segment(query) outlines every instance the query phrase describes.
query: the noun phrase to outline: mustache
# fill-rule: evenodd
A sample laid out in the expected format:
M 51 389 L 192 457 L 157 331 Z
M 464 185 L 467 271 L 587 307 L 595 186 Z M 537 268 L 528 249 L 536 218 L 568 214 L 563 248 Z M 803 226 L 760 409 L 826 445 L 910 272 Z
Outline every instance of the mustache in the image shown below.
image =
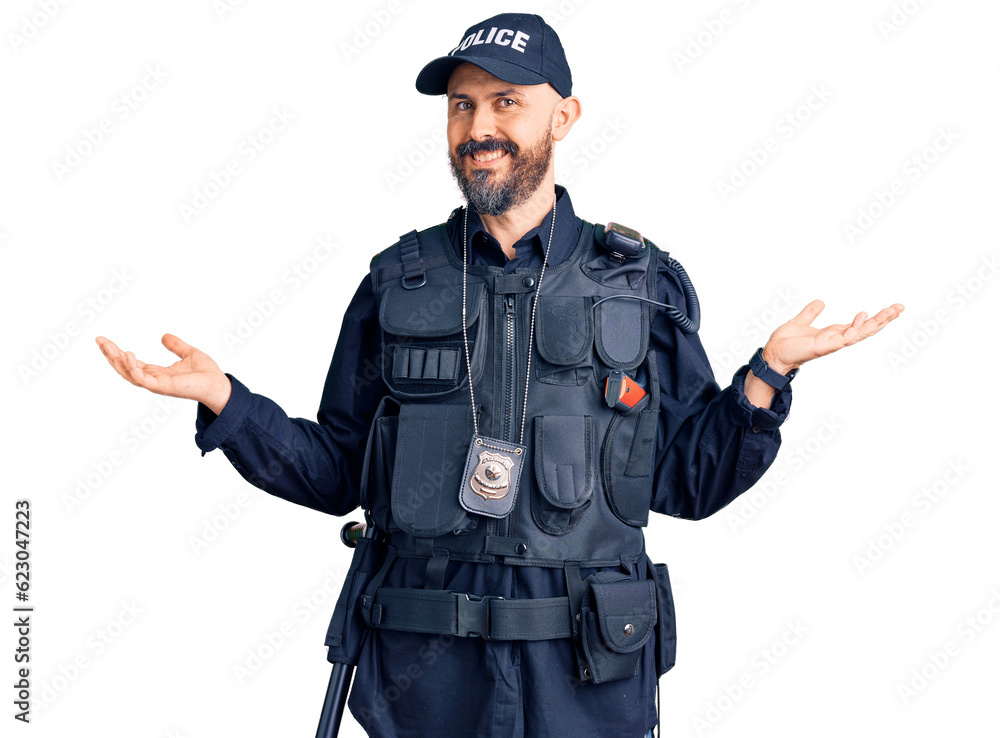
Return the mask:
M 516 155 L 518 151 L 517 145 L 510 141 L 500 139 L 491 138 L 481 141 L 471 140 L 464 143 L 457 147 L 456 152 L 459 157 L 497 150 L 506 151 L 512 155 Z

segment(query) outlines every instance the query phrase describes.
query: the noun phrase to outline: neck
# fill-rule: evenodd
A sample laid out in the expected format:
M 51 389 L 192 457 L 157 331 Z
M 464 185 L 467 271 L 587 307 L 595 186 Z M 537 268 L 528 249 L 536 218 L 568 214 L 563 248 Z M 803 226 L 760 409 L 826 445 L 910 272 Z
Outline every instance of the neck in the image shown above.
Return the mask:
M 524 234 L 540 225 L 555 204 L 554 174 L 550 168 L 549 174 L 528 201 L 519 206 L 512 208 L 500 216 L 480 215 L 484 229 L 498 241 L 508 258 L 514 258 L 516 252 L 514 245 Z

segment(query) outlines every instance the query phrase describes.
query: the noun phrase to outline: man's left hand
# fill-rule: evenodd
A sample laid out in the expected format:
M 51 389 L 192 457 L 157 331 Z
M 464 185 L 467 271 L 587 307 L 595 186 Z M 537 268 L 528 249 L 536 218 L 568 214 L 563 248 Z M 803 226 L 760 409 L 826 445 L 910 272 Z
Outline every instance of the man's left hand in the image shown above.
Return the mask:
M 826 306 L 820 299 L 811 302 L 796 316 L 775 330 L 763 348 L 763 358 L 774 371 L 784 374 L 808 361 L 834 352 L 846 346 L 854 344 L 879 332 L 883 327 L 902 313 L 904 305 L 897 303 L 883 309 L 870 319 L 865 311 L 858 313 L 851 324 L 833 324 L 820 329 L 811 325 Z

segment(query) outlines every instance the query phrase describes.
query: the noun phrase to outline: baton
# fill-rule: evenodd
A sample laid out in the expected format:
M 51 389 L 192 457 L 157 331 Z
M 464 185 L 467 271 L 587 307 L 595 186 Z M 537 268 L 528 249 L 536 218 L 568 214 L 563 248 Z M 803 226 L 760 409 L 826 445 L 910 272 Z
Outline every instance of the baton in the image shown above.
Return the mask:
M 336 738 L 339 734 L 342 717 L 348 694 L 354 667 L 344 663 L 335 663 L 333 665 L 315 738 Z M 358 539 L 362 537 L 374 537 L 374 527 L 369 527 L 362 523 L 349 522 L 341 529 L 341 541 L 349 547 L 354 548 Z

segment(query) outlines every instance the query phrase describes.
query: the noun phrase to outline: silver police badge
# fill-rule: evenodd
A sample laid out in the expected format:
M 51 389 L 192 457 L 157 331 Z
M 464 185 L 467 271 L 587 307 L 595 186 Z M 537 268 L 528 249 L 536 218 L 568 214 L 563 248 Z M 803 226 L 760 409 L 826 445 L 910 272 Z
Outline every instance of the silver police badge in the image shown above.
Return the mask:
M 501 499 L 508 493 L 510 484 L 510 470 L 514 463 L 511 458 L 484 450 L 479 455 L 479 464 L 473 471 L 470 483 L 471 490 L 485 499 Z
M 461 505 L 466 511 L 496 518 L 506 517 L 512 510 L 516 500 L 518 483 L 527 451 L 526 447 L 519 444 L 478 435 L 474 435 L 468 451 L 459 499 Z

